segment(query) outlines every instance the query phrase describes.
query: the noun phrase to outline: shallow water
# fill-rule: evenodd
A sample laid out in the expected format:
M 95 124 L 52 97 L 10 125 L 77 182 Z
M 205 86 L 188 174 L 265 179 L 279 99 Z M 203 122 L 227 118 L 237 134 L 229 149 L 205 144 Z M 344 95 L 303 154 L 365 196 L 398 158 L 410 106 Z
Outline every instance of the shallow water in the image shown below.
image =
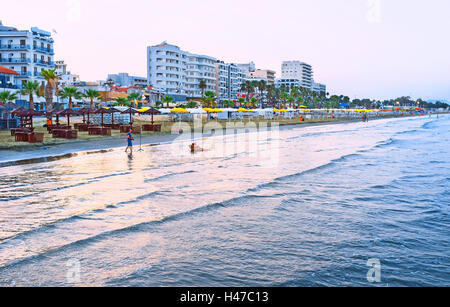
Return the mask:
M 450 286 L 450 209 L 450 116 L 382 120 L 280 130 L 278 134 L 258 133 L 258 154 L 248 143 L 245 136 L 238 136 L 233 144 L 238 144 L 236 151 L 217 156 L 207 153 L 195 155 L 181 154 L 187 147 L 168 144 L 149 148 L 128 157 L 119 149 L 66 158 L 0 167 L 0 285 L 37 286 L 72 286 L 66 275 L 73 261 L 80 264 L 80 278 L 73 285 L 116 286 L 331 286 L 372 285 L 366 279 L 368 259 L 375 258 L 381 261 L 381 286 Z M 205 141 L 205 148 L 221 148 L 224 137 L 216 136 Z

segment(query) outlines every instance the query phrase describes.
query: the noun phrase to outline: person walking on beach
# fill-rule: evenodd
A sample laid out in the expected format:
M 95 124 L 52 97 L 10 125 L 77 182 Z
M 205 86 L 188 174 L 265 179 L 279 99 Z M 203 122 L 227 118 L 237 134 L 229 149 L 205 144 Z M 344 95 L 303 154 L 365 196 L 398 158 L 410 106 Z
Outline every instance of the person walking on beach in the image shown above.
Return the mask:
M 127 135 L 127 141 L 128 143 L 125 151 L 127 154 L 128 150 L 129 148 L 130 150 L 132 155 L 133 151 L 133 146 L 132 142 L 134 139 L 132 135 L 133 130 L 131 127 Z

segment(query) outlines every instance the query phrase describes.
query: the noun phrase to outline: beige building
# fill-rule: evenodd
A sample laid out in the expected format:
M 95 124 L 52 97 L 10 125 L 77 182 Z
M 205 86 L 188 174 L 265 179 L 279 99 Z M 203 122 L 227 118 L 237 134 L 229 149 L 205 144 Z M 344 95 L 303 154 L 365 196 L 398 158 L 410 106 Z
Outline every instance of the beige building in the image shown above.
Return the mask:
M 252 79 L 263 80 L 267 81 L 267 84 L 271 85 L 275 84 L 275 76 L 276 72 L 271 70 L 265 70 L 257 69 L 253 72 L 250 72 L 249 74 L 249 78 Z

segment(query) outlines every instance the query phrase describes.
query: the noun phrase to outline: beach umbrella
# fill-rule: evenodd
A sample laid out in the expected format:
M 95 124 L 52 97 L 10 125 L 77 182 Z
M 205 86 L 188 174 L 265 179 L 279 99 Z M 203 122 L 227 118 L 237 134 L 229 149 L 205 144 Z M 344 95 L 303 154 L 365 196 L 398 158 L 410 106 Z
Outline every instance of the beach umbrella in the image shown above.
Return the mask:
M 111 114 L 112 118 L 112 124 L 114 124 L 114 116 L 113 114 L 121 111 L 116 110 L 112 108 L 108 108 L 104 107 L 95 111 L 95 114 L 101 114 L 101 126 L 105 125 L 104 124 L 104 114 Z
M 184 113 L 188 113 L 190 112 L 185 109 L 181 108 L 175 108 L 171 110 L 171 113 L 182 113 L 186 114 Z
M 10 110 L 13 110 L 21 108 L 20 106 L 14 103 L 10 102 L 7 103 L 2 105 L 2 108 L 6 109 L 6 112 L 11 114 Z
M 113 108 L 108 109 L 110 110 L 110 112 L 112 119 L 112 125 L 114 125 L 114 113 L 121 113 L 121 111 L 117 109 Z
M 65 109 L 65 110 L 57 112 L 56 114 L 59 116 L 66 116 L 67 118 L 67 125 L 70 126 L 70 116 L 75 116 L 80 114 L 76 111 L 72 109 Z
M 28 109 L 26 109 L 22 107 L 20 107 L 13 109 L 10 113 L 10 114 L 18 116 L 23 112 L 27 110 Z
M 139 113 L 138 110 L 130 107 L 120 113 L 123 114 L 129 114 L 130 116 L 130 125 L 132 126 L 133 123 L 132 118 L 132 114 L 136 114 Z
M 206 114 L 207 112 L 202 109 L 186 109 L 190 112 L 188 113 L 195 114 Z
M 146 110 L 141 112 L 142 109 L 138 111 L 142 114 L 145 115 L 151 115 L 151 122 L 152 126 L 154 123 L 154 115 L 158 115 L 162 113 L 161 112 L 154 108 L 144 108 L 148 110 Z
M 94 114 L 95 112 L 95 110 L 87 107 L 81 109 L 79 109 L 78 112 L 83 115 L 83 123 L 87 122 L 85 120 L 85 116 L 87 113 L 88 119 L 88 124 L 90 121 L 90 114 Z
M 26 109 L 22 107 L 18 107 L 18 108 L 13 109 L 15 110 L 10 111 L 10 114 L 14 116 L 20 117 L 20 126 L 23 127 L 24 125 L 23 121 L 23 117 L 22 113 L 27 110 L 28 109 Z

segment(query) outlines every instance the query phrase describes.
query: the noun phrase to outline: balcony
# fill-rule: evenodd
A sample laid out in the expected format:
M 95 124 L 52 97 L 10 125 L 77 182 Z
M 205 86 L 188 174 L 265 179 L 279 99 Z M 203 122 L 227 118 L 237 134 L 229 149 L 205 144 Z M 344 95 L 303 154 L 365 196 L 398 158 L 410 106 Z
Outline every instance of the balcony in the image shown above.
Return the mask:
M 54 50 L 50 48 L 43 47 L 33 46 L 33 50 L 38 51 L 36 52 L 47 53 L 53 55 L 54 55 Z
M 28 50 L 30 49 L 30 45 L 12 44 L 8 44 L 6 45 L 2 45 L 0 46 L 0 50 Z
M 48 61 L 38 60 L 34 60 L 34 63 L 38 65 L 49 66 L 55 66 L 53 61 Z
M 31 63 L 31 59 L 27 58 L 1 58 L 0 61 L 0 63 Z
M 5 83 L 1 83 L 0 81 L 0 88 L 4 89 L 8 88 L 6 89 L 19 89 L 19 86 L 17 85 Z
M 20 73 L 19 71 L 20 77 L 31 77 L 32 73 L 31 75 L 31 72 L 21 71 Z

